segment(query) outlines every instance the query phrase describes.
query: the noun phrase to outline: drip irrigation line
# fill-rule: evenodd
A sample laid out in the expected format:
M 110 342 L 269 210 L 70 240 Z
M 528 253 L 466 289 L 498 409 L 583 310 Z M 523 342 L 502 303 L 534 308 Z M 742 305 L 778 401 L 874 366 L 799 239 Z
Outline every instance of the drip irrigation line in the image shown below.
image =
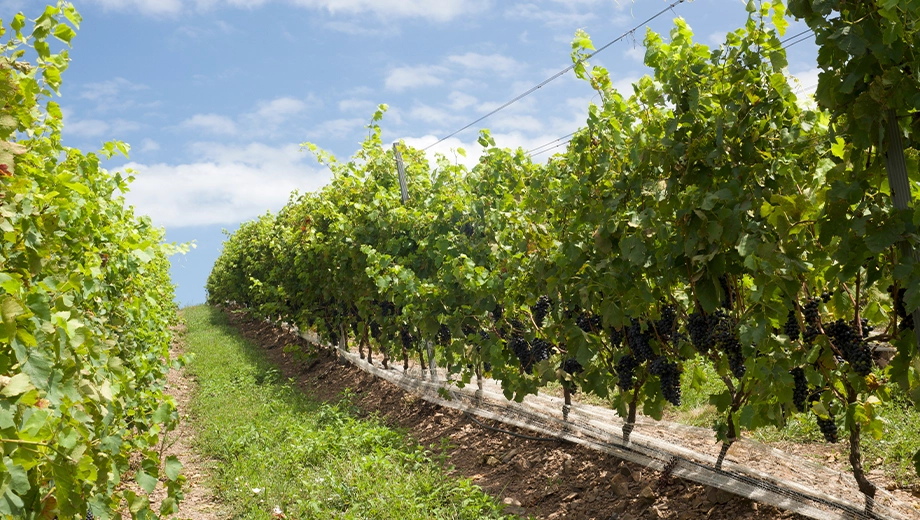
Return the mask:
M 574 69 L 585 61 L 592 58 L 612 45 L 632 35 L 637 30 L 671 10 L 676 6 L 689 0 L 677 0 L 660 11 L 608 43 L 595 50 L 583 58 L 570 65 L 546 79 L 481 117 L 444 137 L 422 149 L 422 151 L 426 151 L 432 147 L 452 137 L 501 111 L 524 98 Z

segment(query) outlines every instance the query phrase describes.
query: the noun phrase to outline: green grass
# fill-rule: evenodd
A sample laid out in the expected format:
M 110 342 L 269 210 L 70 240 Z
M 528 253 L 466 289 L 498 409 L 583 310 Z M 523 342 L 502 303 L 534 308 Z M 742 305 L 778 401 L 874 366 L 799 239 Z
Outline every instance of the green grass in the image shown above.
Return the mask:
M 459 519 L 504 518 L 499 504 L 467 479 L 448 478 L 434 456 L 401 433 L 390 429 L 377 420 L 358 420 L 347 399 L 334 404 L 316 402 L 279 376 L 277 368 L 268 362 L 257 348 L 237 335 L 221 312 L 203 305 L 182 311 L 188 325 L 187 350 L 195 355 L 187 369 L 200 385 L 191 403 L 191 420 L 198 433 L 193 445 L 203 454 L 217 461 L 212 477 L 213 488 L 233 518 L 271 519 L 273 508 L 280 507 L 288 518 L 309 519 Z

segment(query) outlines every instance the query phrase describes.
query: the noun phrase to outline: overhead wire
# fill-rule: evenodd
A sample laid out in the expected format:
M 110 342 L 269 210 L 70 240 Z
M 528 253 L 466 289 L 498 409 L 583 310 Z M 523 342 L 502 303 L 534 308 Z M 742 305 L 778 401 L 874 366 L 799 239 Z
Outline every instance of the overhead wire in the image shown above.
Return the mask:
M 585 61 L 592 58 L 609 47 L 633 34 L 639 29 L 672 9 L 689 0 L 677 0 L 623 34 L 590 53 L 586 56 L 563 69 L 488 113 L 457 130 L 443 137 L 422 149 L 422 151 L 426 151 L 434 146 L 470 128 L 488 118 L 505 109 L 574 69 Z

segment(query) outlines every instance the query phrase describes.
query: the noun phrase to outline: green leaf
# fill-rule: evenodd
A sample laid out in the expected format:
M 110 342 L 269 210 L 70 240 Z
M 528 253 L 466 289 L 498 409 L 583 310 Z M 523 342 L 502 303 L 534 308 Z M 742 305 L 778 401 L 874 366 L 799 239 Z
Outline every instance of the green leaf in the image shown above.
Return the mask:
M 35 388 L 32 384 L 27 374 L 23 373 L 19 373 L 12 377 L 9 381 L 3 388 L 0 394 L 7 397 L 13 397 L 18 396 L 34 389 Z
M 138 469 L 136 476 L 136 480 L 140 487 L 149 493 L 152 493 L 156 486 L 158 482 L 157 478 L 149 475 L 141 469 Z
M 55 37 L 69 45 L 72 39 L 77 33 L 71 27 L 64 23 L 59 23 L 54 29 L 53 33 Z
M 181 462 L 174 456 L 168 456 L 166 460 L 165 467 L 165 473 L 167 477 L 170 481 L 174 481 L 178 479 L 182 468 Z

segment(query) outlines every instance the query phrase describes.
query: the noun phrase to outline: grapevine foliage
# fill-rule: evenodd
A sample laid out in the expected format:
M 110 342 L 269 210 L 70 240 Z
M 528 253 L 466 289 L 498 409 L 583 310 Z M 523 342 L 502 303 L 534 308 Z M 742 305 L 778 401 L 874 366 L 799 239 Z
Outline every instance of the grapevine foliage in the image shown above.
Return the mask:
M 69 45 L 82 18 L 72 6 L 63 2 L 49 7 L 30 24 L 22 13 L 14 16 L 6 28 L 0 21 L 0 32 L 10 38 L 0 45 L 0 228 L 3 234 L 0 258 L 0 432 L 2 439 L 0 518 L 111 518 L 119 511 L 130 511 L 134 519 L 176 514 L 183 479 L 177 458 L 160 456 L 163 437 L 179 420 L 173 400 L 163 392 L 169 363 L 170 328 L 177 320 L 167 256 L 177 248 L 161 244 L 165 233 L 125 205 L 123 196 L 132 177 L 105 172 L 99 162 L 118 153 L 127 154 L 127 144 L 108 142 L 99 153 L 87 153 L 61 145 L 62 110 L 50 97 L 58 91 L 69 60 L 67 48 L 54 52 L 53 48 Z M 147 494 L 165 481 L 167 494 L 158 513 L 151 510 Z M 134 480 L 143 491 L 137 494 L 124 485 Z M 26 56 L 35 56 L 32 63 L 23 62 Z
M 523 152 L 497 148 L 488 130 L 479 135 L 484 151 L 471 171 L 440 155 L 431 165 L 423 153 L 399 143 L 408 176 L 409 202 L 401 202 L 393 153 L 380 140 L 383 105 L 374 116 L 367 139 L 351 161 L 341 163 L 312 144 L 305 145 L 335 172 L 332 182 L 320 192 L 297 196 L 278 214 L 246 224 L 228 240 L 207 284 L 211 302 L 236 301 L 265 316 L 280 317 L 328 335 L 350 318 L 379 326 L 378 349 L 397 349 L 394 332 L 409 326 L 423 338 L 464 337 L 465 341 L 442 341 L 435 354 L 462 385 L 469 382 L 480 366 L 501 383 L 507 398 L 519 399 L 555 379 L 610 400 L 621 415 L 632 418 L 636 409 L 660 419 L 664 405 L 680 406 L 680 376 L 688 358 L 710 363 L 725 387 L 709 397 L 721 415 L 713 426 L 719 438 L 729 443 L 745 431 L 767 426 L 783 427 L 791 413 L 815 414 L 829 438 L 837 416 L 857 442 L 860 431 L 884 435 L 874 404 L 890 398 L 892 382 L 915 390 L 917 352 L 903 324 L 919 303 L 911 287 L 920 287 L 920 270 L 895 255 L 898 240 L 918 240 L 909 216 L 894 212 L 878 166 L 839 137 L 832 115 L 802 102 L 784 76 L 786 61 L 780 39 L 786 26 L 784 5 L 778 1 L 751 2 L 749 20 L 715 49 L 695 42 L 688 24 L 678 18 L 668 40 L 650 30 L 645 37 L 645 61 L 654 73 L 637 81 L 631 93 L 617 92 L 606 70 L 588 65 L 591 41 L 580 32 L 573 44 L 574 71 L 598 92 L 599 102 L 590 106 L 585 127 L 575 134 L 566 152 L 540 166 Z M 898 357 L 884 370 L 872 367 L 871 346 L 883 342 L 899 345 Z M 351 318 L 337 310 L 357 308 Z

